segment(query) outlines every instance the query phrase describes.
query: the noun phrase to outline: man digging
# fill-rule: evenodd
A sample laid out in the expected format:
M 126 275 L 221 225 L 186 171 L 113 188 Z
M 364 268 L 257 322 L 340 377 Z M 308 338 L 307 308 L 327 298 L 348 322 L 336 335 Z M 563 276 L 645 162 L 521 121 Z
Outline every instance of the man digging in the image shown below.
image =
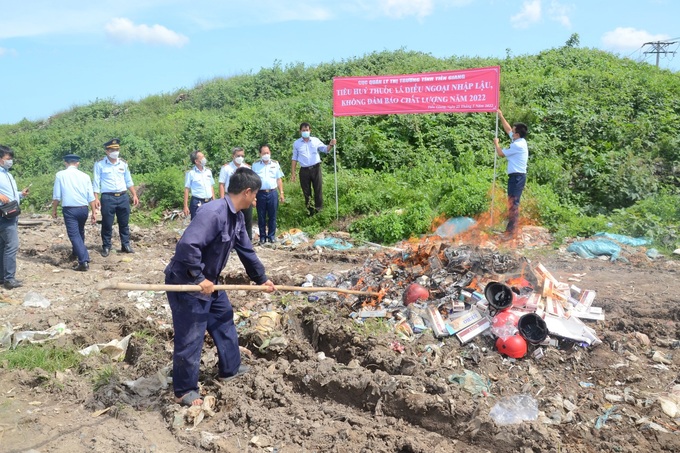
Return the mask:
M 257 284 L 266 286 L 269 293 L 276 289 L 272 281 L 267 278 L 263 264 L 256 255 L 246 231 L 242 210 L 251 206 L 261 186 L 261 180 L 250 168 L 238 168 L 230 178 L 227 196 L 202 206 L 176 245 L 175 254 L 165 270 L 165 284 L 198 284 L 203 290 L 194 293 L 166 292 L 172 313 L 174 331 L 173 384 L 176 402 L 187 406 L 203 404 L 198 385 L 201 353 L 206 329 L 212 337 L 217 348 L 219 380 L 227 381 L 246 373 L 250 367 L 241 364 L 237 333 L 233 319 L 233 309 L 225 291 L 215 291 L 214 286 L 229 257 L 231 251 L 235 250 L 244 266 L 249 277 Z

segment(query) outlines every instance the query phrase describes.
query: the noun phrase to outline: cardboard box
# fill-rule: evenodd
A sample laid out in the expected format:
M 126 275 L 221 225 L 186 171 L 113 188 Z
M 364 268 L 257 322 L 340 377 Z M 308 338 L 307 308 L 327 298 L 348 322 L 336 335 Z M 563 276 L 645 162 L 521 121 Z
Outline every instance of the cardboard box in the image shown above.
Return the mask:
M 491 321 L 485 316 L 480 319 L 474 323 L 461 330 L 456 333 L 456 337 L 460 340 L 462 344 L 465 344 L 471 340 L 491 327 Z
M 438 310 L 437 307 L 431 306 L 427 306 L 426 313 L 427 319 L 435 337 L 439 338 L 452 335 L 455 333 L 447 323 L 445 323 Z
M 571 315 L 580 319 L 603 321 L 605 320 L 605 313 L 602 307 L 595 307 L 591 306 L 588 310 L 584 311 L 574 310 L 570 311 Z
M 534 272 L 537 277 L 539 281 L 538 280 L 539 285 L 543 285 L 546 280 L 551 282 L 552 285 L 555 286 L 559 283 L 557 279 L 545 268 L 545 266 L 540 263 L 534 268 Z
M 455 319 L 449 321 L 448 324 L 453 330 L 453 334 L 473 324 L 478 321 L 483 317 L 479 311 L 475 308 L 472 308 Z
M 592 290 L 584 290 L 578 303 L 575 308 L 578 311 L 587 311 L 591 306 L 596 296 L 596 292 Z

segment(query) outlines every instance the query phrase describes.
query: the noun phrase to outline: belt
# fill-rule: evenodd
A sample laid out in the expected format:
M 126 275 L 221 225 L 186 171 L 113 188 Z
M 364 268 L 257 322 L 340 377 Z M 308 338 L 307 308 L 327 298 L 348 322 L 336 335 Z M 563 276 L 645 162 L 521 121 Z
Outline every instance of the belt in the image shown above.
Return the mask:
M 267 193 L 277 191 L 277 189 L 260 189 L 260 193 L 261 192 Z
M 124 191 L 120 192 L 110 192 L 102 193 L 102 195 L 110 195 L 115 197 L 119 197 L 123 195 L 127 194 L 127 191 Z
M 207 203 L 211 201 L 211 198 L 201 198 L 193 196 L 192 195 L 192 199 L 195 199 L 205 203 Z
M 303 166 L 302 169 L 311 169 L 317 167 L 322 163 L 320 162 L 313 165 L 309 166 Z
M 63 208 L 70 208 L 74 209 L 81 208 L 88 208 L 88 206 L 86 205 L 84 206 L 63 206 Z

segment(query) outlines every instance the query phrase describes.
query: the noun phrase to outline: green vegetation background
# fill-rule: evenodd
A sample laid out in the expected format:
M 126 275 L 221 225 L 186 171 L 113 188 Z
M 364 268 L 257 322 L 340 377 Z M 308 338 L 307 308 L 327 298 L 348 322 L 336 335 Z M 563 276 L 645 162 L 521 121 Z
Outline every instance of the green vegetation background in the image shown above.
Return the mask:
M 62 112 L 42 121 L 0 125 L 0 143 L 11 146 L 17 154 L 13 171 L 21 187 L 33 183 L 28 201 L 36 211 L 44 211 L 50 202 L 54 174 L 62 168 L 61 157 L 68 152 L 82 156 L 81 169 L 91 173 L 95 161 L 103 156 L 102 143 L 115 136 L 122 139 L 121 157 L 128 161 L 141 196 L 142 208 L 134 211 L 133 221 L 147 224 L 160 221 L 165 211 L 182 208 L 183 174 L 189 167 L 188 152 L 198 148 L 205 153 L 216 176 L 221 165 L 230 160 L 229 150 L 236 145 L 246 148 L 246 161 L 255 161 L 259 144 L 268 143 L 287 176 L 284 183 L 287 200 L 279 209 L 279 229 L 298 227 L 311 233 L 328 228 L 345 228 L 370 241 L 388 243 L 426 232 L 436 216 L 477 216 L 489 211 L 494 174 L 494 153 L 492 143 L 496 126 L 495 114 L 450 114 L 343 117 L 336 120 L 339 209 L 340 222 L 336 222 L 333 159 L 328 155 L 323 163 L 325 211 L 312 218 L 306 218 L 300 186 L 289 182 L 292 147 L 301 121 L 311 122 L 313 134 L 326 142 L 332 138 L 332 77 L 415 73 L 501 65 L 501 106 L 508 121 L 528 123 L 530 154 L 528 184 L 522 203 L 523 221 L 546 226 L 560 239 L 606 231 L 650 238 L 664 250 L 678 246 L 680 147 L 680 79 L 678 74 L 595 50 L 576 47 L 579 38 L 575 35 L 562 47 L 527 56 L 508 56 L 504 59 L 457 57 L 439 59 L 427 54 L 402 50 L 378 52 L 359 58 L 307 67 L 302 63 L 284 66 L 277 64 L 260 72 L 204 82 L 191 89 L 150 96 L 138 102 L 99 100 Z M 494 200 L 499 207 L 504 206 L 505 162 L 499 158 Z M 500 131 L 502 145 L 509 144 Z M 495 228 L 502 229 L 501 215 Z

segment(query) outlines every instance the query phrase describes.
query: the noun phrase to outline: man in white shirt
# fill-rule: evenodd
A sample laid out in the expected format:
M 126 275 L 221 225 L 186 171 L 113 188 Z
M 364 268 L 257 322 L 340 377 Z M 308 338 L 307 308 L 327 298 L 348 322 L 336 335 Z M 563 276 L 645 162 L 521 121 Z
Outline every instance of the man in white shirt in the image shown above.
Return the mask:
M 300 133 L 301 137 L 294 142 L 293 147 L 291 178 L 292 183 L 296 181 L 296 174 L 297 164 L 300 163 L 300 183 L 305 200 L 305 204 L 311 216 L 322 210 L 323 206 L 321 161 L 319 152 L 328 153 L 332 147 L 336 145 L 336 140 L 332 139 L 327 147 L 320 139 L 311 136 L 311 128 L 309 123 L 303 122 L 300 126 Z M 310 203 L 312 188 L 314 192 L 314 205 Z

